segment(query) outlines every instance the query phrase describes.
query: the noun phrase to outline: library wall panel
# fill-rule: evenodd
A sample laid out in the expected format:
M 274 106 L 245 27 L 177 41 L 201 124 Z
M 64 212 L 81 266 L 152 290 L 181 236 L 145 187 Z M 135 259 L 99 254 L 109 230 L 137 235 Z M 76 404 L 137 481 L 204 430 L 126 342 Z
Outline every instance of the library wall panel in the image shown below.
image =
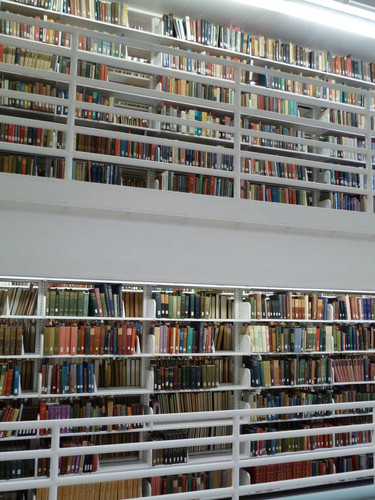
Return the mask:
M 202 200 L 192 196 L 177 208 L 174 203 L 174 194 L 143 190 L 139 191 L 118 189 L 118 196 L 113 197 L 106 209 L 100 209 L 100 200 L 106 190 L 107 186 L 92 186 L 95 192 L 82 190 L 66 189 L 62 182 L 45 179 L 35 184 L 35 179 L 19 177 L 5 180 L 1 185 L 2 215 L 0 219 L 0 229 L 3 236 L 0 252 L 0 270 L 3 275 L 65 276 L 68 271 L 79 279 L 87 277 L 151 281 L 190 282 L 244 285 L 248 282 L 261 286 L 299 287 L 302 282 L 306 288 L 373 289 L 375 270 L 367 265 L 373 254 L 372 225 L 367 220 L 367 214 L 344 214 L 353 217 L 352 227 L 345 232 L 336 233 L 333 229 L 342 227 L 340 214 L 336 213 L 322 219 L 319 210 L 302 225 L 299 221 L 299 211 L 293 207 L 272 206 L 266 213 L 262 207 L 262 223 L 267 225 L 262 228 L 254 222 L 258 218 L 257 203 L 252 203 L 237 219 L 229 209 L 225 217 L 215 200 Z M 210 221 L 198 213 L 204 208 L 210 217 L 216 209 L 216 220 Z M 242 200 L 228 200 L 227 207 L 240 204 Z M 287 228 L 295 222 L 296 228 Z M 142 206 L 143 213 L 136 212 Z M 16 206 L 22 200 L 26 203 Z

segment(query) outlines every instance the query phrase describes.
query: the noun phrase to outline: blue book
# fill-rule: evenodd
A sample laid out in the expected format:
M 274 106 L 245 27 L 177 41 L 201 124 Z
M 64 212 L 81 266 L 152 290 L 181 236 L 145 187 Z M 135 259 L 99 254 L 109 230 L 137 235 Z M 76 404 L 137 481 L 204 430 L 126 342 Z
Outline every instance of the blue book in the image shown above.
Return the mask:
M 83 366 L 82 364 L 78 364 L 76 365 L 77 375 L 77 393 L 83 393 Z
M 161 304 L 161 292 L 157 291 L 153 292 L 154 299 L 156 303 L 156 318 L 160 318 L 162 317 Z
M 194 331 L 193 327 L 188 326 L 187 329 L 187 348 L 186 352 L 188 353 L 192 353 L 193 351 L 193 339 Z
M 20 375 L 20 367 L 17 365 L 15 365 L 13 375 L 13 390 L 12 392 L 13 396 L 18 396 L 19 394 Z
M 118 353 L 118 329 L 117 327 L 113 327 L 113 350 L 112 354 L 114 354 L 114 355 Z
M 179 333 L 179 353 L 183 353 L 183 346 L 184 332 L 184 328 L 180 328 Z

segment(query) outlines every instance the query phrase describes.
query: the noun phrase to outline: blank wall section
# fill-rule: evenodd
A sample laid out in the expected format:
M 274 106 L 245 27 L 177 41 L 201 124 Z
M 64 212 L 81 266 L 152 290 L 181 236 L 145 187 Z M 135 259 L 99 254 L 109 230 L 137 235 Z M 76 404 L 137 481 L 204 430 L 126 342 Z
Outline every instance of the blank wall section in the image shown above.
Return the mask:
M 103 199 L 102 204 L 93 203 L 91 185 L 60 182 L 55 193 L 47 183 L 30 182 L 36 179 L 18 178 L 10 183 L 6 186 L 2 183 L 0 189 L 0 274 L 8 276 L 23 276 L 171 282 L 213 284 L 375 290 L 374 239 L 370 226 L 367 231 L 362 222 L 369 216 L 372 224 L 373 214 L 343 214 L 357 217 L 357 227 L 347 231 L 329 230 L 327 218 L 330 214 L 327 210 L 275 206 L 271 207 L 255 202 L 238 201 L 242 206 L 265 211 L 270 223 L 256 224 L 256 214 L 251 211 L 245 216 L 225 218 L 219 213 L 215 220 L 197 216 L 192 207 L 175 204 L 175 196 L 159 199 L 159 204 L 151 197 L 170 193 L 160 193 L 146 190 L 127 190 L 127 196 L 122 200 L 123 191 L 112 191 L 121 194 L 120 198 Z M 295 215 L 300 220 L 301 213 L 320 217 L 321 229 L 317 218 L 315 229 L 310 219 L 310 228 L 293 227 L 291 217 Z M 81 197 L 77 198 L 74 190 L 63 191 L 67 185 L 79 184 Z M 135 205 L 134 191 L 143 210 L 130 209 L 125 201 Z M 191 199 L 196 211 L 201 211 L 199 195 Z M 146 209 L 149 203 L 154 206 L 154 211 Z M 177 200 L 186 199 L 191 197 L 177 196 Z

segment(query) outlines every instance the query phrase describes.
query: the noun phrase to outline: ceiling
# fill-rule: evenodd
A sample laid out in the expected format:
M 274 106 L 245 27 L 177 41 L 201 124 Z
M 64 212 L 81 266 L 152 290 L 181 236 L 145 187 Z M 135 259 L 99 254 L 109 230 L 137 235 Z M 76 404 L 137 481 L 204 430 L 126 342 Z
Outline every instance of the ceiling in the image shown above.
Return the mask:
M 172 13 L 178 17 L 190 16 L 192 18 L 202 18 L 220 24 L 238 26 L 252 33 L 261 34 L 297 43 L 313 49 L 320 49 L 329 50 L 333 53 L 363 58 L 364 60 L 375 61 L 375 39 L 344 32 L 339 26 L 337 28 L 327 27 L 308 20 L 298 19 L 289 15 L 247 5 L 239 0 L 177 0 L 128 0 L 127 4 L 131 7 L 149 12 L 152 3 L 152 11 L 159 15 L 166 13 Z M 375 0 L 364 0 L 360 3 L 375 7 Z M 337 0 L 337 2 L 345 3 L 345 0 Z M 359 3 L 349 0 L 349 4 Z

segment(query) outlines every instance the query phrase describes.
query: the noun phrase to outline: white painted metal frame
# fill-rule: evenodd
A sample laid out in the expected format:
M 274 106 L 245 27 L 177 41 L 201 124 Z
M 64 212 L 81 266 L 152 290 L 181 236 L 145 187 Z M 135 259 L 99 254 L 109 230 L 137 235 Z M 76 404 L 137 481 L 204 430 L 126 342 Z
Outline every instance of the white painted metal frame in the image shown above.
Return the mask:
M 188 427 L 193 428 L 214 425 L 225 425 L 232 428 L 230 435 L 218 437 L 200 438 L 194 440 L 194 445 L 231 444 L 231 450 L 221 456 L 214 455 L 202 461 L 193 457 L 186 463 L 175 466 L 150 466 L 141 460 L 130 463 L 126 471 L 123 465 L 116 471 L 99 470 L 95 473 L 58 476 L 58 458 L 75 454 L 86 455 L 126 451 L 143 451 L 148 454 L 153 450 L 189 446 L 190 442 L 183 439 L 160 441 L 147 440 L 134 443 L 107 445 L 83 446 L 71 448 L 63 448 L 59 439 L 65 435 L 60 428 L 67 427 L 95 426 L 142 423 L 145 427 L 136 430 L 141 433 L 151 429 L 171 429 L 180 428 L 180 414 L 146 415 L 127 417 L 112 417 L 0 423 L 0 430 L 41 429 L 51 429 L 51 447 L 47 449 L 3 452 L 0 456 L 0 461 L 31 459 L 49 457 L 51 461 L 49 478 L 29 478 L 10 481 L 0 481 L 0 491 L 9 491 L 39 488 L 50 488 L 50 500 L 56 500 L 58 486 L 160 476 L 181 473 L 202 472 L 202 466 L 205 471 L 232 469 L 232 487 L 199 491 L 199 498 L 227 498 L 238 499 L 242 496 L 273 490 L 273 491 L 375 477 L 375 468 L 370 469 L 320 476 L 256 484 L 250 484 L 250 478 L 242 469 L 249 467 L 279 463 L 287 463 L 344 456 L 370 454 L 375 452 L 374 438 L 367 444 L 343 446 L 292 453 L 283 453 L 258 457 L 250 457 L 240 444 L 269 439 L 281 439 L 299 436 L 313 436 L 370 430 L 374 435 L 375 423 L 349 425 L 255 434 L 241 434 L 241 425 L 257 415 L 270 415 L 323 411 L 347 410 L 368 408 L 374 413 L 375 402 L 358 402 L 321 405 L 310 405 L 290 407 L 189 413 L 183 415 Z M 196 498 L 197 492 L 173 494 L 173 498 L 190 499 Z

